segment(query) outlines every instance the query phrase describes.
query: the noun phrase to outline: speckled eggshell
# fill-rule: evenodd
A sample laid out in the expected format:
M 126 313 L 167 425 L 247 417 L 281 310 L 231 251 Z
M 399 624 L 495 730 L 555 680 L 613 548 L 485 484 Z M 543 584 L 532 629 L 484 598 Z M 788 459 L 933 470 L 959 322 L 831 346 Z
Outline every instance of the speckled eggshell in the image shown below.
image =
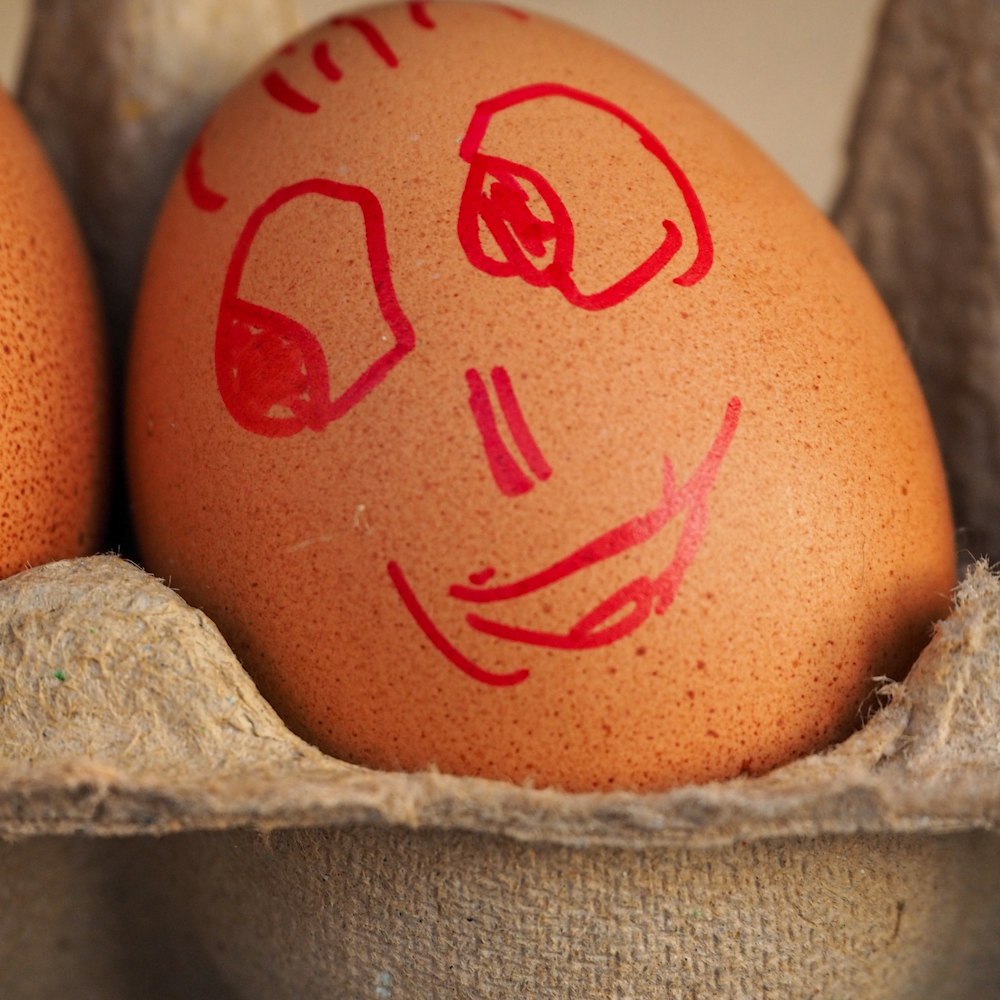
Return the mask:
M 697 99 L 634 58 L 556 22 L 494 4 L 411 3 L 364 11 L 323 24 L 274 55 L 222 103 L 191 150 L 164 207 L 145 275 L 129 373 L 128 448 L 135 517 L 146 563 L 216 620 L 265 694 L 294 730 L 336 756 L 379 768 L 440 770 L 578 790 L 663 787 L 764 771 L 846 735 L 875 676 L 903 676 L 947 605 L 954 572 L 952 525 L 936 442 L 905 349 L 868 281 L 830 224 L 758 150 Z
M 86 254 L 64 195 L 38 143 L 11 99 L 0 91 L 0 578 L 36 564 L 90 553 L 100 545 L 106 497 L 107 450 L 109 442 L 106 357 L 96 297 Z

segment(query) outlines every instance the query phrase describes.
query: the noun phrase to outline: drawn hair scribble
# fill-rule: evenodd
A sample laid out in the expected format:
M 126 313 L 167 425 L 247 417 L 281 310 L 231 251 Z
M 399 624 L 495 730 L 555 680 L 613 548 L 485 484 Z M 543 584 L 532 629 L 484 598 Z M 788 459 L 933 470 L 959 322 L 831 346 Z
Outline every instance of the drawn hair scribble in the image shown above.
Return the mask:
M 269 99 L 282 108 L 308 118 L 323 108 L 320 89 L 310 95 L 291 83 L 275 60 L 257 81 Z M 202 211 L 216 212 L 226 204 L 227 197 L 206 182 L 202 168 L 203 135 L 189 149 L 182 171 L 186 189 L 193 204 Z M 399 55 L 373 20 L 361 16 L 336 16 L 328 21 L 327 28 L 334 30 L 348 29 L 354 31 L 372 51 L 384 68 L 395 69 L 400 65 Z M 336 84 L 344 78 L 344 71 L 333 57 L 328 39 L 321 38 L 312 45 L 309 55 L 312 66 L 317 71 L 322 82 Z M 437 24 L 428 9 L 428 0 L 412 0 L 406 4 L 411 24 L 422 31 L 437 30 Z M 298 56 L 301 41 L 293 40 L 281 46 L 275 55 L 287 58 Z M 502 4 L 483 5 L 520 20 L 528 20 L 528 14 Z

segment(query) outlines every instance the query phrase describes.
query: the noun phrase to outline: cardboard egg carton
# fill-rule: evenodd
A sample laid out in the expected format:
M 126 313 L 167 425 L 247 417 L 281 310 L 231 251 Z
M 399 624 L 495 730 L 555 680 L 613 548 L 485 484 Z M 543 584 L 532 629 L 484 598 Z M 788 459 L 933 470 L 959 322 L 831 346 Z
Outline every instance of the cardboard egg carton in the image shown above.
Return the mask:
M 291 734 L 262 699 L 211 621 L 135 565 L 109 555 L 42 566 L 0 583 L 0 999 L 337 1000 L 344 998 L 822 998 L 826 1000 L 990 1000 L 1000 996 L 1000 578 L 982 563 L 968 569 L 948 616 L 904 683 L 885 687 L 881 709 L 847 742 L 766 775 L 662 793 L 573 795 L 447 775 L 376 772 L 326 757 Z M 988 117 L 1000 103 L 991 75 L 960 70 L 1000 57 L 1000 26 L 988 0 L 892 0 L 886 9 L 838 219 L 885 293 L 913 349 L 936 416 L 962 527 L 988 541 L 1000 475 L 983 422 L 1000 419 L 988 407 L 950 406 L 949 394 L 982 401 L 991 343 L 999 343 L 988 226 L 963 230 L 962 219 L 994 199 L 968 150 L 996 148 Z M 139 236 L 114 226 L 147 227 L 171 154 L 192 135 L 197 115 L 179 113 L 178 89 L 193 88 L 203 113 L 205 72 L 141 73 L 134 46 L 88 39 L 74 18 L 84 8 L 50 3 L 50 40 L 64 65 L 103 52 L 110 82 L 39 56 L 29 58 L 28 103 L 66 177 L 79 149 L 90 148 L 76 196 L 114 313 L 127 314 Z M 102 130 L 73 104 L 126 93 L 146 116 Z M 144 31 L 140 2 L 98 0 L 83 20 L 117 10 L 131 30 Z M 943 67 L 952 66 L 954 86 L 939 88 Z
M 138 567 L 110 555 L 41 566 L 0 584 L 0 655 L 4 664 L 0 722 L 0 893 L 0 997 L 76 996 L 110 1000 L 134 996 L 259 998 L 581 996 L 679 997 L 800 996 L 879 998 L 991 997 L 1000 978 L 1000 577 L 977 565 L 906 683 L 885 689 L 886 704 L 857 734 L 840 745 L 760 777 L 654 794 L 570 794 L 445 775 L 376 772 L 327 757 L 289 733 L 258 693 L 211 621 Z

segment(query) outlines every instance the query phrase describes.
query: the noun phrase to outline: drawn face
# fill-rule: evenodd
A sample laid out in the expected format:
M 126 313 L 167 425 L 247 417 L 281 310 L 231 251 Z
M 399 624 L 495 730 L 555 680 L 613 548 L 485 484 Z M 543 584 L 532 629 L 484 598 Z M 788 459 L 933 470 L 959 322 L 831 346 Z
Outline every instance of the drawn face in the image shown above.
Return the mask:
M 148 261 L 130 362 L 129 455 L 137 530 L 147 564 L 211 616 L 288 726 L 338 757 L 378 767 L 426 768 L 580 789 L 648 788 L 759 772 L 847 733 L 874 675 L 898 676 L 917 653 L 951 583 L 951 528 L 931 429 L 898 337 L 842 242 L 770 162 L 696 99 L 627 55 L 549 20 L 487 3 L 404 3 L 325 23 L 278 52 L 224 101 L 195 144 L 166 203 Z
M 603 97 L 558 83 L 527 85 L 477 102 L 456 155 L 469 166 L 464 187 L 452 208 L 454 232 L 438 238 L 457 240 L 470 266 L 497 281 L 521 280 L 542 294 L 550 288 L 581 311 L 613 310 L 658 278 L 688 289 L 707 275 L 714 257 L 710 229 L 693 186 L 660 140 L 628 112 Z M 416 330 L 399 301 L 393 280 L 408 267 L 406 258 L 391 252 L 381 201 L 375 190 L 318 176 L 294 181 L 269 194 L 251 213 L 236 242 L 227 271 L 218 314 L 215 361 L 219 393 L 233 419 L 248 432 L 276 439 L 305 431 L 336 435 L 336 422 L 357 406 L 378 406 L 369 396 L 435 331 Z M 740 403 L 736 398 L 720 402 L 716 435 L 705 443 L 704 459 L 679 482 L 669 453 L 661 456 L 659 497 L 640 511 L 625 510 L 595 537 L 582 538 L 555 559 L 520 577 L 497 583 L 495 566 L 469 572 L 468 582 L 443 581 L 447 601 L 465 608 L 463 629 L 521 649 L 526 665 L 512 670 L 497 669 L 462 652 L 462 636 L 448 635 L 411 582 L 401 557 L 387 560 L 384 576 L 426 642 L 472 681 L 495 686 L 519 685 L 530 677 L 532 653 L 538 649 L 585 651 L 615 643 L 670 608 L 708 527 L 711 492 L 739 421 Z M 328 229 L 318 243 L 331 262 L 331 280 L 361 281 L 368 304 L 358 328 L 380 331 L 369 347 L 345 365 L 344 351 L 323 348 L 338 338 L 252 293 L 255 261 L 272 273 L 275 265 L 266 237 L 281 216 L 298 212 L 302 228 Z M 542 450 L 532 419 L 524 412 L 507 366 L 452 370 L 453 390 L 467 393 L 465 419 L 476 429 L 482 446 L 478 461 L 493 480 L 497 504 L 512 503 L 541 483 L 558 490 L 559 471 Z M 640 224 L 624 243 L 631 256 L 577 240 L 577 217 L 586 223 L 594 205 L 566 203 L 552 175 L 561 172 L 579 185 L 579 151 L 544 139 L 568 119 L 583 137 L 609 127 L 607 161 L 594 170 L 597 183 L 613 185 L 615 159 L 649 179 L 621 220 L 601 218 L 601 225 L 628 224 L 635 210 Z M 557 590 L 562 582 L 645 546 L 671 524 L 680 525 L 666 566 L 616 585 L 571 622 L 517 623 L 521 600 Z M 320 107 L 274 69 L 261 77 L 263 91 L 293 114 L 312 114 Z M 388 69 L 398 66 L 397 56 L 372 21 L 357 17 L 331 26 L 353 28 Z M 192 152 L 187 174 L 192 201 L 207 211 L 219 210 L 226 200 L 203 183 L 200 144 Z M 323 39 L 312 48 L 312 61 L 322 77 L 333 83 L 343 78 Z M 679 221 L 651 214 L 650 191 L 667 190 L 665 206 L 680 209 Z M 423 5 L 410 5 L 414 23 L 427 31 L 434 26 Z M 336 265 L 363 252 L 367 267 L 342 271 Z M 668 274 L 687 242 L 694 245 L 683 266 Z M 480 613 L 510 608 L 515 624 Z M 508 157 L 486 150 L 510 146 Z M 333 287 L 314 292 L 333 296 Z

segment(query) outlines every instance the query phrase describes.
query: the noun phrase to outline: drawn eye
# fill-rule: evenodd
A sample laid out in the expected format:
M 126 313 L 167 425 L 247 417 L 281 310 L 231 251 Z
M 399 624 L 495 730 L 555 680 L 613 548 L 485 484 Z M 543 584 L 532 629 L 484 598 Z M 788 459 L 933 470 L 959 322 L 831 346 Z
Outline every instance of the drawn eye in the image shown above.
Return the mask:
M 463 240 L 468 258 L 479 269 L 495 276 L 519 276 L 529 283 L 544 286 L 552 284 L 554 274 L 568 272 L 572 261 L 573 241 L 572 221 L 558 195 L 541 173 L 499 157 L 477 155 L 472 159 L 461 210 L 460 231 L 470 238 Z
M 673 262 L 674 284 L 693 285 L 712 267 L 712 239 L 699 200 L 685 174 L 656 137 L 623 109 L 597 96 L 559 84 L 540 83 L 507 92 L 477 105 L 459 152 L 470 168 L 459 206 L 458 237 L 471 264 L 495 277 L 517 277 L 535 286 L 556 288 L 570 303 L 592 311 L 621 303 Z
M 323 426 L 323 410 L 329 398 L 329 380 L 326 362 L 320 342 L 309 330 L 285 315 L 241 299 L 230 299 L 223 304 L 217 348 L 217 366 L 220 391 L 230 411 L 245 428 L 267 436 L 287 436 L 307 426 L 319 429 Z
M 316 177 L 279 189 L 253 211 L 239 236 L 226 275 L 216 330 L 215 361 L 217 382 L 222 400 L 235 420 L 247 430 L 269 437 L 289 436 L 307 428 L 319 432 L 359 403 L 414 346 L 414 332 L 395 296 L 382 211 L 375 194 L 364 188 Z

